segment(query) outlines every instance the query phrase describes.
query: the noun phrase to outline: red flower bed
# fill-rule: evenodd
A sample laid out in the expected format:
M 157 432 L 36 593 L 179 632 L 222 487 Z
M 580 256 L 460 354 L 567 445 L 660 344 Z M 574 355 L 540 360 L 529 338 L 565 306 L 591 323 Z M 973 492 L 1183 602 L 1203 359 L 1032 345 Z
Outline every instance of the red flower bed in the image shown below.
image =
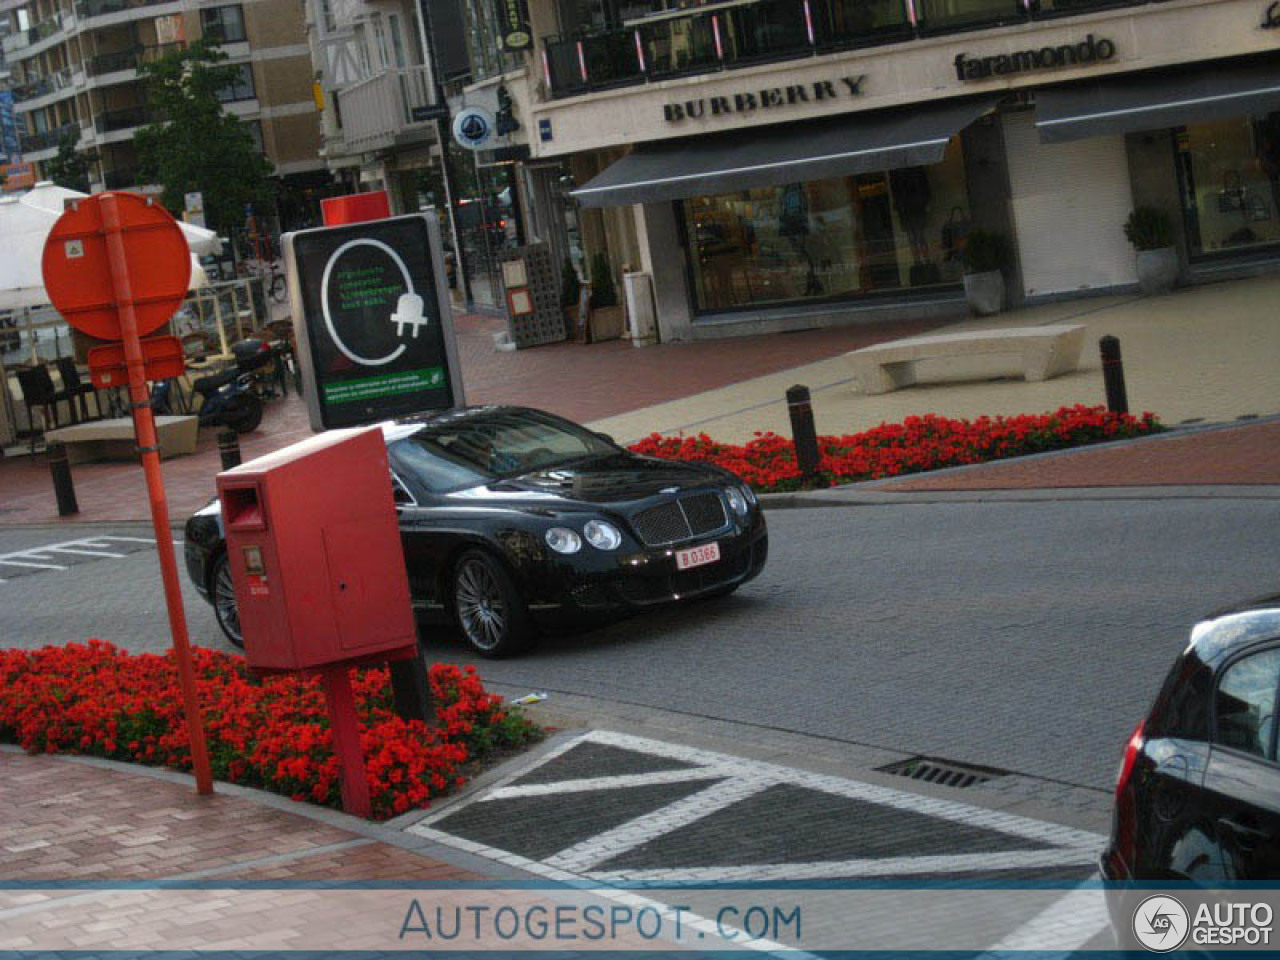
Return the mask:
M 702 433 L 695 437 L 667 437 L 656 433 L 631 446 L 634 452 L 666 459 L 711 462 L 733 471 L 759 492 L 777 492 L 837 485 L 988 461 L 1044 451 L 1152 433 L 1163 429 L 1151 412 L 1138 417 L 1109 413 L 1106 408 L 1077 405 L 1046 414 L 1005 417 L 983 417 L 970 421 L 930 415 L 908 418 L 901 423 L 885 424 L 855 435 L 818 437 L 820 458 L 818 482 L 806 484 L 796 464 L 791 440 L 773 433 L 760 433 L 745 445 L 720 444 Z
M 94 639 L 87 643 L 30 650 L 0 650 L 0 740 L 18 743 L 29 752 L 69 752 L 189 770 L 192 762 L 172 655 L 131 654 Z M 340 807 L 337 760 L 334 756 L 321 681 L 293 675 L 254 679 L 242 658 L 198 648 L 192 651 L 214 778 L 261 788 L 327 806 Z M 436 706 L 436 726 L 401 719 L 392 711 L 389 678 L 385 668 L 357 671 L 353 683 L 375 818 L 382 819 L 429 804 L 429 799 L 464 783 L 463 766 L 494 751 L 528 742 L 540 735 L 535 725 L 485 690 L 474 668 L 435 664 L 428 675 Z

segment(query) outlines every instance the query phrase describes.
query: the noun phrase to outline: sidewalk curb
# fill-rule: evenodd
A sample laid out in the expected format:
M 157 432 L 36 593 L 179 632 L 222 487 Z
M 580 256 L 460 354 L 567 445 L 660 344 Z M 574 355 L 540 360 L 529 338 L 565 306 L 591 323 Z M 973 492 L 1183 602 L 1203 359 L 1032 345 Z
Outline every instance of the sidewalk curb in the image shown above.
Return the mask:
M 992 488 L 983 490 L 893 492 L 890 488 L 899 483 L 918 480 L 923 477 L 945 477 L 989 469 L 998 464 L 1031 462 L 1080 454 L 1087 451 L 1120 449 L 1130 446 L 1184 438 L 1194 435 L 1280 422 L 1280 414 L 1246 420 L 1169 428 L 1161 433 L 1066 448 L 989 461 L 858 482 L 814 490 L 760 494 L 759 499 L 764 509 L 803 509 L 896 503 L 955 502 L 1008 500 L 1094 500 L 1159 499 L 1280 499 L 1280 485 L 1160 484 L 1135 486 Z
M 215 795 L 231 796 L 282 812 L 291 814 L 374 841 L 426 856 L 481 875 L 491 880 L 527 880 L 543 879 L 513 866 L 473 855 L 461 850 L 396 829 L 393 825 L 409 814 L 379 824 L 329 808 L 318 807 L 257 789 L 216 780 Z M 145 777 L 190 788 L 195 794 L 194 776 L 165 768 L 151 767 L 94 757 L 65 754 L 39 754 L 50 759 L 92 767 L 112 772 Z M 27 755 L 26 751 L 14 744 L 0 744 L 0 754 Z M 232 864 L 214 869 L 218 874 L 230 873 L 243 868 L 243 864 Z M 422 815 L 437 811 L 434 802 L 431 808 L 413 812 Z M 173 878 L 164 878 L 157 883 L 173 882 Z M 214 871 L 191 871 L 209 874 Z

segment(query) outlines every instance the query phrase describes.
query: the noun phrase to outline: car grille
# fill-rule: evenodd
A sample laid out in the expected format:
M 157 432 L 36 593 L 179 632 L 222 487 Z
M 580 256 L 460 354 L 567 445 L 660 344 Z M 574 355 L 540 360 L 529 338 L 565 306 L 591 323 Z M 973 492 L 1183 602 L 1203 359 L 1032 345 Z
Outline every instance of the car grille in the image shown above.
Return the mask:
M 642 511 L 634 516 L 631 522 L 643 542 L 649 546 L 662 546 L 702 536 L 725 527 L 727 520 L 723 502 L 717 493 L 703 493 L 688 496 Z

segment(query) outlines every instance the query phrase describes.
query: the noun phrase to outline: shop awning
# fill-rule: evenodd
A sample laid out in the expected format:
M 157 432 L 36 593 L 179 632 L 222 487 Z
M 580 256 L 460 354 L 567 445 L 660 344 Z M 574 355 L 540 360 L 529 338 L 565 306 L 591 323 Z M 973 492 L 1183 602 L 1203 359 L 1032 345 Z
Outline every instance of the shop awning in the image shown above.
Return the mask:
M 835 118 L 773 126 L 757 126 L 726 133 L 669 141 L 636 149 L 572 193 L 583 205 L 590 207 L 657 202 L 876 171 L 939 163 L 950 139 L 996 105 L 996 98 L 988 97 L 899 110 L 848 114 Z
M 1036 125 L 1043 143 L 1064 142 L 1098 136 L 1164 128 L 1280 109 L 1280 60 L 1234 64 L 1220 61 L 1192 70 L 1142 72 L 1128 76 L 1120 76 L 1082 86 L 1043 89 L 1036 93 Z

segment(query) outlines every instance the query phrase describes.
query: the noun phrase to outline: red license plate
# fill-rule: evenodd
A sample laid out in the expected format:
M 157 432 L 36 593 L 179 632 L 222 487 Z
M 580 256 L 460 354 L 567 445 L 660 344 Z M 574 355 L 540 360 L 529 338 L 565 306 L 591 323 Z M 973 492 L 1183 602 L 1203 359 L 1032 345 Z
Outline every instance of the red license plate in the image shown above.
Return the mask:
M 677 569 L 683 570 L 712 563 L 721 559 L 719 543 L 713 542 L 709 544 L 677 551 L 676 555 Z

